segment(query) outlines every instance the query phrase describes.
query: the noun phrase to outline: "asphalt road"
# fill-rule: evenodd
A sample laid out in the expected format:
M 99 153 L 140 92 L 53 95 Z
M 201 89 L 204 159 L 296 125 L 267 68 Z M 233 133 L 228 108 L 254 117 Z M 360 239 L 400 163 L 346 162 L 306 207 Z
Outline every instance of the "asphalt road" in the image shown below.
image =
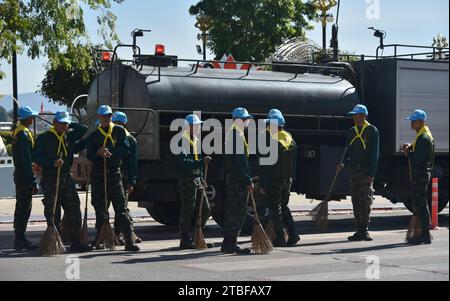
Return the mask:
M 302 234 L 302 240 L 298 246 L 291 248 L 278 248 L 269 255 L 256 255 L 246 256 L 224 255 L 219 252 L 222 235 L 222 229 L 211 221 L 206 232 L 207 241 L 216 243 L 216 248 L 205 251 L 181 251 L 177 250 L 178 236 L 176 229 L 159 225 L 153 222 L 140 223 L 136 225 L 137 232 L 144 240 L 140 253 L 129 253 L 118 250 L 113 252 L 97 251 L 72 257 L 65 255 L 48 258 L 40 257 L 32 253 L 18 253 L 12 250 L 13 233 L 9 229 L 9 225 L 0 225 L 0 280 L 87 280 L 142 280 L 211 281 L 218 280 L 227 281 L 252 280 L 265 281 L 300 281 L 323 280 L 341 281 L 346 280 L 367 281 L 380 280 L 391 281 L 398 280 L 449 281 L 449 257 L 448 208 L 440 217 L 440 230 L 433 231 L 434 241 L 430 246 L 410 246 L 403 243 L 410 214 L 403 210 L 376 212 L 372 219 L 372 230 L 373 242 L 347 242 L 346 237 L 350 235 L 353 227 L 351 215 L 347 214 L 332 215 L 327 233 L 321 233 L 311 226 L 308 216 L 296 216 L 296 227 Z M 30 238 L 38 242 L 44 229 L 43 224 L 30 225 Z M 239 239 L 243 245 L 249 245 L 250 237 L 244 236 Z M 91 237 L 94 235 L 91 225 Z

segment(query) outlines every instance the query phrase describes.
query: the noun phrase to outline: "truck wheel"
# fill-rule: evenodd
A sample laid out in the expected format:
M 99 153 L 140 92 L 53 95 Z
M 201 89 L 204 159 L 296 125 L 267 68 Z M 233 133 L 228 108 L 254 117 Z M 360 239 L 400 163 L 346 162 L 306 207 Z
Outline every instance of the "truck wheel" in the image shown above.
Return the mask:
M 169 203 L 163 202 L 155 203 L 152 207 L 148 207 L 147 210 L 151 217 L 156 221 L 164 225 L 171 226 L 178 226 L 179 224 L 180 212 L 180 208 L 178 203 L 168 202 Z
M 448 199 L 444 198 L 439 198 L 438 212 L 440 213 L 442 211 L 446 208 L 449 202 Z M 408 200 L 403 202 L 403 203 L 408 210 L 412 213 L 413 213 L 413 210 L 412 199 L 408 199 Z M 431 214 L 431 198 L 429 198 L 428 203 L 429 209 Z

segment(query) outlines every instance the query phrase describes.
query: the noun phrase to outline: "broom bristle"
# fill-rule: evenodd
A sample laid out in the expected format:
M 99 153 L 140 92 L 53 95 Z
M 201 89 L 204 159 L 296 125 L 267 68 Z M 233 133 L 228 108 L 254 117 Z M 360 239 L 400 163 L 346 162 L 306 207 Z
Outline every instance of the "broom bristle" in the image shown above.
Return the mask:
M 252 242 L 252 249 L 255 254 L 266 254 L 270 253 L 273 249 L 273 246 L 270 238 L 268 237 L 261 224 L 257 222 L 255 222 L 253 228 L 251 240 Z
M 60 225 L 61 232 L 60 233 L 61 238 L 63 242 L 63 243 L 67 243 L 71 242 L 70 228 L 70 224 L 69 220 L 66 215 L 64 215 Z
M 80 242 L 84 244 L 89 244 L 88 229 L 87 221 L 85 219 L 83 222 L 82 228 L 80 234 Z
M 115 248 L 118 244 L 118 242 L 113 230 L 109 222 L 106 222 L 102 227 L 96 242 L 96 249 L 100 249 L 102 245 L 104 250 L 115 250 Z
M 408 228 L 406 239 L 407 242 L 411 240 L 413 238 L 418 237 L 421 235 L 422 231 L 418 217 L 415 215 L 414 214 L 411 218 Z
M 194 238 L 194 242 L 197 249 L 202 250 L 208 249 L 208 247 L 205 240 L 202 228 L 200 227 L 196 227 Z
M 313 208 L 309 214 L 312 218 L 312 222 L 318 227 L 324 230 L 328 227 L 328 201 L 322 201 L 314 208 Z
M 66 252 L 62 239 L 55 226 L 53 225 L 54 226 L 49 226 L 44 233 L 39 246 L 39 254 L 42 256 L 53 256 L 63 254 Z
M 276 234 L 274 225 L 272 220 L 270 220 L 268 224 L 266 226 L 265 231 L 267 235 L 272 241 L 276 238 Z M 287 228 L 283 228 L 284 235 L 284 239 L 287 241 L 289 237 L 288 233 L 286 229 Z

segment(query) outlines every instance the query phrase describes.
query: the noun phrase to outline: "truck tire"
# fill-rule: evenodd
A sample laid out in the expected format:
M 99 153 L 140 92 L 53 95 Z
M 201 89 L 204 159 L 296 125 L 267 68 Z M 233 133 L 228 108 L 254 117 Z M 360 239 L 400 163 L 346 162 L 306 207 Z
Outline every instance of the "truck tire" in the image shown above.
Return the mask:
M 439 213 L 443 211 L 447 206 L 449 202 L 448 198 L 442 197 L 440 197 L 439 200 L 438 211 Z M 410 199 L 403 202 L 403 203 L 408 210 L 412 213 L 413 213 L 413 210 L 412 199 Z M 428 201 L 428 204 L 430 212 L 431 214 L 431 196 Z
M 180 211 L 180 207 L 178 203 L 168 202 L 160 202 L 155 204 L 151 207 L 147 207 L 147 211 L 154 220 L 164 225 L 171 226 L 179 226 Z

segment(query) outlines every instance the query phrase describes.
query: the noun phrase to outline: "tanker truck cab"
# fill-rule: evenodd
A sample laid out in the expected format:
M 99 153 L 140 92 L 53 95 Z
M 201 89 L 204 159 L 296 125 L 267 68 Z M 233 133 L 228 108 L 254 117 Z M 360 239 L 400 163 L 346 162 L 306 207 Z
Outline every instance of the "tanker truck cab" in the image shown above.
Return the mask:
M 354 124 L 347 114 L 356 105 L 366 99 L 370 109 L 375 112 L 372 122 L 383 130 L 382 135 L 388 131 L 395 132 L 395 127 L 386 124 L 383 113 L 389 101 L 377 103 L 368 93 L 379 86 L 372 86 L 367 69 L 354 64 L 357 74 L 348 75 L 350 69 L 343 65 L 332 66 L 273 63 L 236 62 L 236 64 L 247 64 L 249 68 L 242 70 L 201 68 L 204 66 L 213 66 L 216 62 L 196 60 L 186 60 L 164 54 L 166 50 L 161 44 L 155 47 L 155 54 L 145 56 L 137 45 L 119 45 L 112 53 L 109 61 L 105 63 L 90 87 L 87 110 L 89 115 L 83 122 L 93 126 L 96 108 L 102 104 L 108 104 L 115 110 L 124 111 L 128 116 L 128 129 L 139 142 L 139 160 L 138 183 L 134 191 L 129 197 L 129 202 L 138 202 L 140 207 L 144 207 L 155 220 L 163 224 L 175 226 L 179 220 L 179 203 L 177 189 L 177 156 L 170 151 L 170 142 L 177 133 L 170 130 L 172 121 L 200 111 L 202 120 L 217 119 L 223 125 L 237 106 L 246 107 L 256 119 L 265 119 L 268 111 L 275 107 L 285 113 L 287 128 L 299 146 L 297 157 L 297 176 L 291 191 L 311 199 L 324 200 L 334 175 L 335 166 L 340 159 L 345 148 L 347 132 Z M 214 220 L 220 225 L 224 223 L 225 199 L 224 168 L 221 154 L 212 153 L 213 161 L 209 169 L 208 182 L 210 186 L 208 190 Z M 380 193 L 394 201 L 405 201 L 402 195 L 396 195 L 389 189 L 394 181 L 387 182 L 385 172 L 400 167 L 401 157 L 390 153 L 385 156 L 382 150 L 381 181 L 377 181 Z M 345 198 L 349 195 L 349 182 L 346 170 L 336 183 L 332 199 L 337 200 Z M 117 50 L 122 47 L 132 48 L 134 55 L 130 60 L 118 59 Z M 447 129 L 447 145 L 441 165 L 443 179 L 448 176 L 448 133 Z M 253 175 L 258 176 L 258 157 L 254 155 L 249 158 Z M 252 215 L 249 209 L 247 228 L 251 227 Z M 356 89 L 354 78 L 363 78 Z M 202 137 L 208 136 L 208 131 L 204 131 Z M 446 71 L 448 81 L 448 61 Z

